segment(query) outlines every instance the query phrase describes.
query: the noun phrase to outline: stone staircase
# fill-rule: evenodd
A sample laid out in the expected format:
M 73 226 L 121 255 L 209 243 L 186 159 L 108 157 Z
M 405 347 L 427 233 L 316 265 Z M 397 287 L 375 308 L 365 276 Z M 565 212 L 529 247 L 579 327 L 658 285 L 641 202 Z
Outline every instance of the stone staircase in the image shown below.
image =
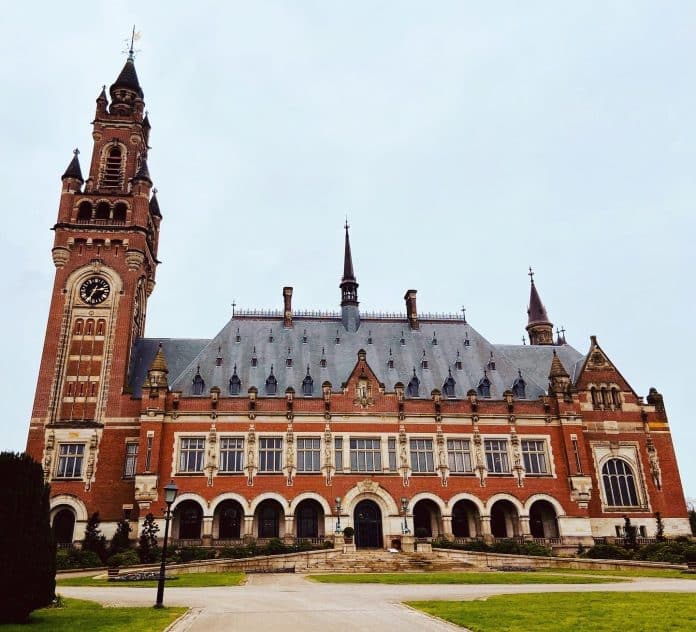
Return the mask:
M 391 553 L 386 550 L 362 550 L 344 553 L 319 560 L 305 569 L 298 568 L 296 572 L 326 572 L 357 573 L 390 572 L 423 572 L 461 570 L 469 570 L 473 565 L 463 561 L 439 558 L 432 553 L 406 552 Z

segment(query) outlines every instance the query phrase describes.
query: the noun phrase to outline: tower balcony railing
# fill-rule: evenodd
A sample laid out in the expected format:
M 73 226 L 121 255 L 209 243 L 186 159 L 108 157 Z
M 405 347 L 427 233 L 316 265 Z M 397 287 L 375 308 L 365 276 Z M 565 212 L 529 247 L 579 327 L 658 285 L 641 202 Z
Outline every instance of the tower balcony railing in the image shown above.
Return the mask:
M 98 226 L 126 226 L 126 220 L 108 219 L 81 219 L 79 218 L 74 222 L 79 225 Z
M 277 309 L 237 308 L 233 311 L 235 317 L 258 318 L 284 318 L 284 311 Z M 300 319 L 304 318 L 317 319 L 340 320 L 342 315 L 340 311 L 332 310 L 302 309 L 293 311 L 293 318 Z M 364 320 L 408 321 L 407 314 L 399 312 L 376 312 L 360 312 L 360 318 Z M 438 321 L 450 321 L 467 322 L 462 314 L 450 313 L 423 313 L 418 316 L 421 321 L 433 320 Z

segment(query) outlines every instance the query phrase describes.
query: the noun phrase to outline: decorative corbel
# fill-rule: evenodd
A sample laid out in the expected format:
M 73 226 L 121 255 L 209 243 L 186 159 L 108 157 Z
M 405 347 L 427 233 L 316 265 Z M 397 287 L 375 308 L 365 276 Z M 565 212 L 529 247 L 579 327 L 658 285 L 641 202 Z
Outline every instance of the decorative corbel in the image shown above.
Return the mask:
M 285 392 L 286 398 L 286 418 L 291 421 L 293 420 L 294 416 L 293 406 L 294 404 L 294 396 L 295 392 L 293 387 L 288 387 Z
M 505 400 L 507 405 L 508 413 L 512 413 L 514 409 L 514 396 L 512 391 L 508 389 L 503 394 Z
M 431 393 L 431 396 L 433 400 L 434 406 L 435 415 L 435 419 L 438 423 L 442 420 L 441 409 L 441 393 L 438 389 L 434 389 Z
M 210 415 L 212 419 L 216 419 L 220 393 L 220 387 L 215 386 L 210 389 L 211 403 L 211 411 Z
M 467 392 L 467 396 L 470 402 L 472 412 L 476 412 L 478 409 L 477 393 L 475 389 L 471 389 Z
M 181 394 L 178 390 L 177 392 L 172 392 L 172 418 L 175 419 L 179 416 L 180 398 Z
M 327 421 L 331 419 L 331 392 L 332 387 L 331 382 L 325 381 L 322 385 L 322 391 L 324 402 L 324 417 Z
M 402 382 L 397 382 L 394 387 L 397 401 L 398 411 L 398 420 L 403 421 L 405 417 L 404 402 L 404 386 Z
M 251 420 L 255 419 L 256 413 L 256 402 L 257 398 L 258 390 L 254 385 L 248 389 L 249 402 L 248 403 L 248 418 Z

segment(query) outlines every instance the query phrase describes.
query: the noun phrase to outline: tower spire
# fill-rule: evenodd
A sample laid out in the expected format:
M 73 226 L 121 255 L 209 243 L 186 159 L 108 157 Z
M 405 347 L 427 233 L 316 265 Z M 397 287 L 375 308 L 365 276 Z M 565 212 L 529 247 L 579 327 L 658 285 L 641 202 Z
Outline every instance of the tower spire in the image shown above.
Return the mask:
M 548 315 L 540 297 L 534 281 L 534 272 L 530 266 L 528 275 L 530 276 L 530 295 L 529 304 L 527 312 L 528 316 L 528 323 L 526 329 L 529 334 L 530 344 L 535 345 L 542 345 L 553 344 L 553 326 L 549 319 Z
M 354 271 L 349 234 L 349 226 L 347 219 L 344 225 L 345 233 L 344 262 L 343 276 L 340 285 L 342 298 L 341 303 L 343 325 L 347 331 L 357 331 L 360 323 L 359 315 L 358 286 Z

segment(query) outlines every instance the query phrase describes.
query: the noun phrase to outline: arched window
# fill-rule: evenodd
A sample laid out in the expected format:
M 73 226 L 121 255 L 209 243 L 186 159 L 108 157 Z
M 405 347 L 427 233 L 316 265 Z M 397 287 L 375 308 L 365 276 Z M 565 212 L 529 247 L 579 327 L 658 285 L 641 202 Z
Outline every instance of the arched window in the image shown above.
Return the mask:
M 309 365 L 307 367 L 307 373 L 302 383 L 302 389 L 303 395 L 308 397 L 313 395 L 313 380 L 310 375 Z
M 77 319 L 75 323 L 74 331 L 74 335 L 81 335 L 83 330 L 83 320 L 81 319 Z
M 99 319 L 97 323 L 96 335 L 101 336 L 103 336 L 105 331 L 105 324 L 106 324 L 104 319 Z
M 409 382 L 407 388 L 407 396 L 410 397 L 415 398 L 419 397 L 419 385 L 420 383 L 416 375 L 415 367 L 413 370 L 413 376 Z
M 450 370 L 448 378 L 445 381 L 443 385 L 443 393 L 446 397 L 451 398 L 455 398 L 455 387 L 456 383 L 453 378 Z
M 265 385 L 266 395 L 275 395 L 277 392 L 277 380 L 273 373 L 273 366 L 271 366 L 271 370 L 270 374 L 266 380 Z
M 77 221 L 90 221 L 92 218 L 92 204 L 88 201 L 82 201 L 78 208 Z
M 605 408 L 609 408 L 610 403 L 608 391 L 607 391 L 606 387 L 602 386 L 600 390 L 601 396 L 601 402 L 602 404 Z
M 121 188 L 123 179 L 122 174 L 123 155 L 120 146 L 112 146 L 107 153 L 101 180 L 101 188 Z
M 599 394 L 596 387 L 594 387 L 594 386 L 590 388 L 591 400 L 592 400 L 593 408 L 599 408 L 601 403 L 600 401 Z
M 619 507 L 634 507 L 639 506 L 634 474 L 632 468 L 622 459 L 614 458 L 607 461 L 602 468 L 602 476 L 607 505 Z
M 241 391 L 241 381 L 237 374 L 237 367 L 235 363 L 233 373 L 229 381 L 229 391 L 230 395 L 239 395 Z
M 521 371 L 518 371 L 518 378 L 514 382 L 512 387 L 512 391 L 515 397 L 519 399 L 526 399 L 526 383 L 521 375 Z
M 484 377 L 480 381 L 477 388 L 477 393 L 479 397 L 486 398 L 491 398 L 490 389 L 491 384 L 490 381 L 484 373 Z
M 200 373 L 200 366 L 197 367 L 197 372 L 193 379 L 192 386 L 192 391 L 193 395 L 202 395 L 204 391 L 205 387 L 205 383 Z
M 102 201 L 97 204 L 95 214 L 95 220 L 107 220 L 110 218 L 110 214 L 111 210 L 108 202 Z
M 619 392 L 618 388 L 612 386 L 611 391 L 611 398 L 613 406 L 617 409 L 621 408 L 621 401 Z
M 124 202 L 119 202 L 115 204 L 113 214 L 113 220 L 117 222 L 126 222 L 127 206 Z
M 94 329 L 94 320 L 89 318 L 86 322 L 85 331 L 85 335 L 93 335 Z

